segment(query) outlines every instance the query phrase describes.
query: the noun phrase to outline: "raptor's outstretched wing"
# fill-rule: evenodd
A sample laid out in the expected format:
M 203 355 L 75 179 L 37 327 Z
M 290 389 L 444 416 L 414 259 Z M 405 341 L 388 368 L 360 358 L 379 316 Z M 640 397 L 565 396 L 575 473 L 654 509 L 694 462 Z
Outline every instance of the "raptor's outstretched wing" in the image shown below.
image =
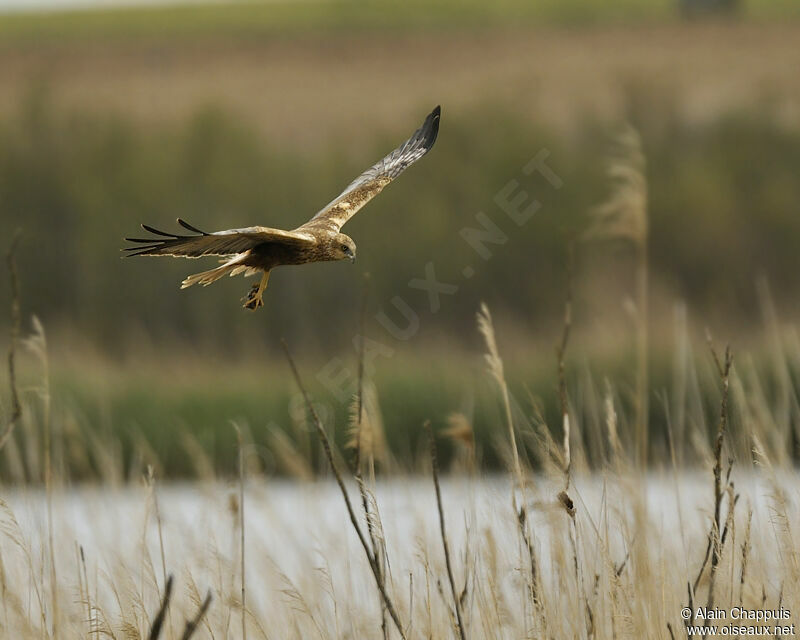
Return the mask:
M 125 248 L 126 256 L 172 256 L 194 258 L 211 255 L 226 256 L 241 253 L 267 242 L 283 243 L 298 246 L 314 244 L 315 239 L 311 234 L 298 231 L 288 231 L 258 226 L 207 233 L 196 228 L 182 220 L 178 219 L 180 226 L 198 235 L 180 235 L 167 233 L 146 225 L 141 226 L 156 237 L 125 239 L 138 245 Z
M 297 231 L 324 229 L 336 232 L 359 210 L 388 184 L 412 164 L 424 156 L 434 145 L 438 133 L 441 109 L 438 105 L 426 118 L 421 127 L 403 144 L 358 177 L 335 199 L 327 205 L 305 224 L 299 227 Z

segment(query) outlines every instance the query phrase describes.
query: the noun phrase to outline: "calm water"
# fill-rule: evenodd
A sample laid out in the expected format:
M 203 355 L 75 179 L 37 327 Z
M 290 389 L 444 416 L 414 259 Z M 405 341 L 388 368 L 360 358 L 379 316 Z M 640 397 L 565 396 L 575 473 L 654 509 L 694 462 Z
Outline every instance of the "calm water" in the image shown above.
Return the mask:
M 118 594 L 147 593 L 146 609 L 155 608 L 164 573 L 175 574 L 184 599 L 188 584 L 196 584 L 198 592 L 214 589 L 217 603 L 234 601 L 238 596 L 240 558 L 237 485 L 197 484 L 158 487 L 156 495 L 162 524 L 159 532 L 153 493 L 145 486 L 116 489 L 82 488 L 53 495 L 53 533 L 58 582 L 70 595 L 76 627 L 80 628 L 78 549 L 83 549 L 93 599 L 107 611 L 118 612 Z M 250 482 L 245 494 L 246 574 L 249 605 L 261 619 L 288 626 L 302 608 L 296 594 L 302 594 L 327 619 L 337 619 L 333 602 L 348 608 L 341 619 L 378 618 L 377 603 L 369 570 L 335 484 L 328 482 L 305 484 L 282 481 Z M 616 564 L 624 558 L 631 541 L 638 537 L 661 573 L 674 610 L 685 592 L 686 579 L 697 571 L 705 545 L 713 505 L 711 473 L 651 476 L 644 480 L 613 480 L 600 476 L 580 478 L 570 491 L 577 513 L 577 533 L 583 565 L 594 571 L 604 562 L 601 547 Z M 478 581 L 493 572 L 512 612 L 522 611 L 520 548 L 507 478 L 475 480 L 449 478 L 442 486 L 450 544 L 459 567 L 470 557 Z M 381 482 L 376 493 L 394 581 L 405 595 L 413 584 L 417 603 L 424 599 L 430 575 L 445 575 L 434 490 L 429 479 L 414 478 Z M 48 584 L 48 534 L 46 496 L 39 490 L 0 490 L 7 507 L 0 508 L 0 546 L 5 574 L 18 592 L 32 598 L 38 584 Z M 780 558 L 774 543 L 782 522 L 777 518 L 773 493 L 766 478 L 733 474 L 740 499 L 735 530 L 743 532 L 748 510 L 753 509 L 751 564 L 768 588 L 776 592 L 781 584 L 771 585 L 770 574 L 780 575 Z M 539 479 L 530 498 L 532 531 L 543 577 L 557 583 L 553 562 L 563 566 L 570 521 L 554 499 L 561 487 Z M 779 479 L 791 528 L 798 530 L 799 476 L 786 474 Z M 215 625 L 228 624 L 231 608 L 216 604 Z M 734 532 L 734 547 L 742 544 Z M 359 505 L 354 486 L 353 503 Z
M 324 554 L 335 549 L 331 562 L 343 561 L 342 549 L 356 559 L 361 553 L 337 486 L 330 481 L 305 484 L 288 481 L 269 481 L 249 484 L 245 495 L 246 549 L 260 557 L 273 557 L 289 576 L 305 568 L 314 552 Z M 601 477 L 580 478 L 570 492 L 582 521 L 589 529 L 605 519 L 625 519 L 637 496 L 644 500 L 650 521 L 663 535 L 665 548 L 683 545 L 681 534 L 705 537 L 713 505 L 711 474 L 689 474 L 677 481 L 669 475 L 649 478 L 645 483 L 613 483 Z M 144 540 L 154 557 L 159 553 L 153 501 L 146 487 L 116 489 L 84 488 L 55 494 L 53 511 L 54 527 L 61 543 L 78 544 L 100 557 L 104 554 L 138 557 Z M 167 556 L 174 567 L 190 562 L 194 554 L 202 556 L 209 544 L 228 551 L 237 540 L 235 524 L 238 489 L 234 484 L 159 486 L 157 495 Z M 377 499 L 388 545 L 397 566 L 413 564 L 418 544 L 439 546 L 438 516 L 431 480 L 416 478 L 378 484 Z M 443 494 L 450 535 L 457 546 L 464 543 L 467 535 L 481 535 L 490 530 L 498 540 L 514 540 L 516 535 L 508 480 L 501 477 L 476 481 L 451 478 L 443 482 Z M 9 491 L 0 491 L 33 548 L 44 543 L 47 526 L 44 494 L 39 490 Z M 551 521 L 564 515 L 554 504 L 559 487 L 542 480 L 535 488 L 530 507 L 539 544 L 547 548 Z M 748 507 L 754 510 L 753 522 L 769 527 L 772 506 L 767 480 L 749 476 L 736 478 L 736 489 L 741 495 L 742 515 Z M 795 510 L 800 496 L 800 486 L 796 475 L 781 478 L 789 508 Z M 354 504 L 359 505 L 355 488 L 351 486 Z M 620 536 L 611 543 L 625 544 Z

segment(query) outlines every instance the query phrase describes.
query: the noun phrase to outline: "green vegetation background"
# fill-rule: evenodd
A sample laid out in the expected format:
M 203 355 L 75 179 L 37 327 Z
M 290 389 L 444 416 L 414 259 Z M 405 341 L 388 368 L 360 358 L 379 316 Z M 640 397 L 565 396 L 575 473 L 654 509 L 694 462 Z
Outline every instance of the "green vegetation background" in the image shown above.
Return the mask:
M 390 310 L 392 296 L 401 295 L 426 316 L 423 335 L 434 335 L 434 327 L 460 339 L 474 334 L 474 314 L 481 299 L 522 329 L 559 319 L 564 295 L 566 246 L 587 227 L 587 211 L 607 194 L 602 158 L 610 139 L 606 125 L 588 123 L 567 140 L 498 106 L 471 113 L 444 112 L 441 139 L 433 152 L 361 212 L 346 228 L 360 246 L 356 266 L 343 263 L 277 270 L 271 280 L 265 313 L 245 314 L 238 303 L 251 284 L 241 278 L 179 292 L 180 279 L 215 262 L 156 259 L 120 260 L 123 235 L 142 236 L 139 220 L 170 230 L 179 216 L 208 231 L 257 223 L 290 229 L 302 223 L 358 173 L 391 148 L 412 124 L 391 135 L 380 131 L 361 160 L 345 157 L 345 149 L 325 148 L 302 154 L 274 146 L 231 116 L 204 109 L 182 127 L 146 127 L 112 116 L 101 118 L 53 112 L 44 92 L 35 92 L 16 115 L 0 121 L 0 231 L 6 239 L 17 226 L 25 232 L 19 258 L 26 312 L 37 314 L 50 328 L 73 327 L 89 333 L 96 345 L 115 353 L 142 338 L 192 349 L 247 350 L 253 341 L 283 337 L 323 351 L 352 337 L 358 314 L 363 272 L 369 273 L 372 305 Z M 762 272 L 779 293 L 798 289 L 797 267 L 800 135 L 776 123 L 767 113 L 736 113 L 699 128 L 673 117 L 667 104 L 630 109 L 630 120 L 639 124 L 648 158 L 652 278 L 699 314 L 748 322 L 758 317 L 754 282 Z M 493 199 L 511 179 L 543 204 L 539 212 L 519 230 Z M 477 213 L 484 212 L 510 237 L 505 245 L 489 245 L 494 255 L 485 262 L 458 233 L 466 227 L 479 228 Z M 442 310 L 431 314 L 425 291 L 409 288 L 408 281 L 423 276 L 431 260 L 438 280 L 460 286 L 457 295 L 442 295 Z M 524 177 L 521 168 L 542 148 L 551 152 L 549 162 L 565 185 L 556 191 L 542 177 Z M 599 247 L 581 245 L 578 258 L 592 269 Z M 625 245 L 601 248 L 624 267 Z M 460 271 L 471 264 L 477 275 L 466 281 Z

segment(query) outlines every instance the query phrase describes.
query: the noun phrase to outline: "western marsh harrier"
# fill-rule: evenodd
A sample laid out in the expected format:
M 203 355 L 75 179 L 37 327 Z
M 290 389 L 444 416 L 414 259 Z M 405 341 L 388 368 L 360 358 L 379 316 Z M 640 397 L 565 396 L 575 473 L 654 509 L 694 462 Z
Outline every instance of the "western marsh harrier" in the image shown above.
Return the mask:
M 130 256 L 169 256 L 191 258 L 207 256 L 225 256 L 222 266 L 189 276 L 182 283 L 181 289 L 197 284 L 208 285 L 225 276 L 262 274 L 260 282 L 254 285 L 246 297 L 244 307 L 253 310 L 263 305 L 262 296 L 268 282 L 271 270 L 278 266 L 347 259 L 355 261 L 356 245 L 350 237 L 340 232 L 342 226 L 387 185 L 408 167 L 421 158 L 432 148 L 437 137 L 441 108 L 437 106 L 426 118 L 421 127 L 403 144 L 358 177 L 338 196 L 306 223 L 291 231 L 259 226 L 206 233 L 180 219 L 176 220 L 182 227 L 196 235 L 180 235 L 164 232 L 147 225 L 141 226 L 154 237 L 125 239 L 138 245 L 123 249 Z

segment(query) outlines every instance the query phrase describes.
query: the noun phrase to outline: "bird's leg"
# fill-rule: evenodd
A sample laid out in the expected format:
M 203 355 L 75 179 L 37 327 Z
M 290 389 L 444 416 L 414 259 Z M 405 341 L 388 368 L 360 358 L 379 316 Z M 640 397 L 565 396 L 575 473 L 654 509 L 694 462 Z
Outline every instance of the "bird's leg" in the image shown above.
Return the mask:
M 258 284 L 254 284 L 246 297 L 244 307 L 251 310 L 255 310 L 263 305 L 262 295 L 267 286 L 269 279 L 270 271 L 266 271 Z

